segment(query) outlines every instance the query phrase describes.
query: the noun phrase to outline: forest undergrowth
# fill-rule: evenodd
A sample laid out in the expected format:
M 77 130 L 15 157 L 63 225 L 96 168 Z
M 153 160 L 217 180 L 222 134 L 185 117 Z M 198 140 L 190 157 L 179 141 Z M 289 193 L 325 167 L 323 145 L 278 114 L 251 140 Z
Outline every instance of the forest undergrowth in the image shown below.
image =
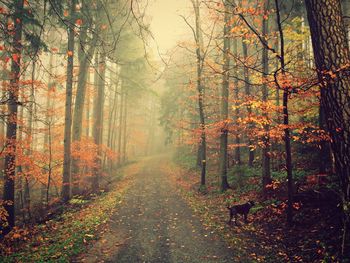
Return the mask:
M 108 220 L 120 203 L 122 203 L 124 193 L 133 183 L 133 177 L 139 170 L 142 165 L 142 161 L 127 165 L 111 178 L 112 182 L 109 186 L 110 191 L 102 191 L 100 195 L 96 195 L 87 201 L 79 197 L 73 198 L 65 208 L 65 212 L 54 216 L 43 224 L 30 226 L 23 228 L 18 228 L 5 238 L 0 246 L 1 255 L 1 262 L 70 262 L 70 259 L 86 251 L 93 241 L 98 239 L 103 233 Z
M 337 252 L 341 243 L 341 213 L 333 198 L 328 199 L 328 202 L 320 199 L 327 199 L 325 195 L 330 192 L 313 186 L 310 188 L 306 181 L 300 186 L 300 201 L 294 205 L 294 225 L 290 228 L 286 223 L 286 185 L 279 182 L 281 173 L 274 173 L 273 182 L 267 200 L 262 197 L 259 183 L 261 179 L 259 168 L 237 167 L 231 168 L 228 179 L 232 188 L 223 193 L 219 191 L 219 184 L 217 170 L 213 167 L 208 174 L 206 191 L 199 191 L 198 174 L 197 168 L 192 166 L 195 161 L 188 155 L 182 153 L 174 158 L 173 162 L 163 166 L 171 176 L 173 182 L 179 186 L 178 190 L 194 211 L 200 216 L 203 223 L 207 228 L 218 233 L 236 252 L 237 261 L 243 258 L 256 262 L 349 262 L 340 260 Z M 256 204 L 250 211 L 249 224 L 244 224 L 243 218 L 239 217 L 239 226 L 230 225 L 227 223 L 229 218 L 228 205 L 241 204 L 253 199 Z M 241 178 L 236 178 L 238 170 Z

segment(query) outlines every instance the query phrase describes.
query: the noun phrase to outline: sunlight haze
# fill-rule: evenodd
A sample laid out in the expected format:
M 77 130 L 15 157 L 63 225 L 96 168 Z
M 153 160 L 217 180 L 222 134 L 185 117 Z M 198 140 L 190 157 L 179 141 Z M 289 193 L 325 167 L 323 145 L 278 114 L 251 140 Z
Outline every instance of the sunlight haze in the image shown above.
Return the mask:
M 165 54 L 168 50 L 176 46 L 177 42 L 185 38 L 189 33 L 189 29 L 184 22 L 180 15 L 188 15 L 190 11 L 191 4 L 189 0 L 154 0 L 150 2 L 148 9 L 148 15 L 151 16 L 151 30 L 158 46 L 161 54 Z M 152 40 L 152 47 L 154 46 L 156 49 L 156 44 Z

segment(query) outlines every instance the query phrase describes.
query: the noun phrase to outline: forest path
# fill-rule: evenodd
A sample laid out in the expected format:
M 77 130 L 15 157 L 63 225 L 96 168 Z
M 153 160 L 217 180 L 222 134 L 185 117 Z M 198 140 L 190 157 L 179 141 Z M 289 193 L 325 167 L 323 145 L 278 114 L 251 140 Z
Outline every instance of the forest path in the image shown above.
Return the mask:
M 179 262 L 232 262 L 233 251 L 217 236 L 204 228 L 199 220 L 193 213 L 191 209 L 180 196 L 177 192 L 168 175 L 161 168 L 168 160 L 167 156 L 149 158 L 141 170 L 136 176 L 134 185 L 128 190 L 122 203 L 118 206 L 117 211 L 112 217 L 107 230 L 96 244 L 78 262 L 123 262 L 127 263 L 148 262 L 160 262 L 164 263 Z

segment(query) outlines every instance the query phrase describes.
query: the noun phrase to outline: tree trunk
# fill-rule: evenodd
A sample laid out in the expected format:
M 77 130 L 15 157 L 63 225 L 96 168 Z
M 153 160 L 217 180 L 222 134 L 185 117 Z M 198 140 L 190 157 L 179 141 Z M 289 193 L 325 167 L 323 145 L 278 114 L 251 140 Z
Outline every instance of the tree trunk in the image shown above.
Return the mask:
M 92 191 L 96 193 L 99 191 L 101 168 L 102 170 L 102 147 L 103 123 L 103 119 L 104 97 L 105 82 L 106 64 L 106 57 L 104 54 L 100 54 L 100 59 L 98 68 L 99 72 L 98 79 L 97 94 L 97 98 L 95 99 L 94 112 L 94 126 L 93 133 L 94 141 L 98 148 L 96 159 L 96 161 L 92 183 Z
M 5 119 L 6 109 L 6 104 L 2 104 L 4 105 L 0 105 L 0 114 L 4 118 L 0 120 L 0 146 L 2 150 L 5 146 L 5 137 L 6 123 Z M 6 79 L 8 79 L 7 64 L 3 63 L 2 73 L 4 77 L 3 78 L 1 82 L 2 86 L 1 87 L 1 101 L 6 101 L 7 95 L 6 97 L 7 89 L 7 83 Z M 0 157 L 0 171 L 2 178 L 4 175 L 4 159 Z
M 263 196 L 266 197 L 266 186 L 271 183 L 270 159 L 270 128 L 268 123 L 269 119 L 267 108 L 263 108 L 263 116 L 266 120 L 266 124 L 264 126 L 263 148 L 262 151 L 262 180 Z M 262 99 L 264 103 L 268 103 L 268 94 L 267 79 L 269 72 L 269 63 L 268 50 L 265 46 L 263 49 L 262 60 L 263 70 L 262 79 L 263 77 L 262 95 Z M 263 37 L 267 38 L 269 33 L 268 24 L 268 19 L 263 18 L 263 24 L 262 31 Z M 268 0 L 264 2 L 264 14 L 268 17 L 269 4 Z
M 15 180 L 16 187 L 15 188 L 15 193 L 17 190 L 17 199 L 15 202 L 16 205 L 19 205 L 20 209 L 21 210 L 17 209 L 22 215 L 23 223 L 27 223 L 26 216 L 27 216 L 26 209 L 27 209 L 25 199 L 26 186 L 25 185 L 26 179 L 24 174 L 23 176 L 23 172 L 22 165 L 17 165 L 16 168 L 17 180 Z M 23 124 L 18 124 L 17 129 L 17 135 L 18 141 L 20 144 L 23 140 Z M 24 107 L 19 105 L 19 109 L 18 118 L 21 123 L 23 119 L 24 121 Z M 23 74 L 22 78 L 25 79 L 25 75 Z M 23 96 L 22 95 L 21 100 L 23 100 Z
M 75 100 L 73 120 L 72 133 L 72 142 L 80 142 L 82 134 L 83 114 L 85 99 L 87 83 L 87 77 L 89 73 L 89 68 L 91 59 L 95 50 L 96 45 L 97 41 L 97 34 L 93 34 L 93 38 L 91 41 L 90 47 L 87 50 L 86 47 L 88 42 L 88 38 L 87 27 L 92 25 L 90 24 L 84 25 L 81 31 L 80 38 L 80 45 L 78 49 L 79 69 L 78 77 L 77 90 Z M 72 170 L 71 174 L 72 188 L 72 194 L 74 195 L 79 194 L 79 184 L 80 180 L 79 169 L 79 160 L 73 158 L 72 163 Z M 83 5 L 82 9 L 85 10 L 87 9 L 86 2 L 83 1 Z
M 25 153 L 28 157 L 32 155 L 33 139 L 34 119 L 33 121 L 34 116 L 35 106 L 34 102 L 35 100 L 35 89 L 34 85 L 36 68 L 36 62 L 34 59 L 32 62 L 31 82 L 31 86 L 29 100 L 30 102 L 28 110 L 28 128 L 27 137 L 31 140 L 31 144 Z M 24 188 L 24 203 L 25 209 L 28 215 L 29 219 L 31 219 L 31 207 L 30 188 L 29 184 L 30 176 L 31 175 L 27 173 L 30 171 L 30 167 L 26 166 L 25 168 L 26 172 Z
M 86 96 L 86 103 L 84 104 L 85 110 L 86 128 L 85 132 L 85 136 L 88 138 L 90 135 L 90 107 L 91 93 L 90 86 L 87 87 Z M 90 72 L 88 72 L 87 83 L 87 85 L 90 84 L 91 79 L 90 81 L 91 76 Z
M 61 198 L 63 202 L 67 202 L 70 198 L 71 194 L 71 138 L 72 114 L 72 100 L 73 78 L 73 74 L 74 42 L 74 28 L 72 24 L 68 30 L 68 35 L 67 70 L 66 91 L 65 114 L 64 142 L 64 155 L 63 172 L 62 189 Z M 76 11 L 75 10 L 76 0 L 71 0 L 70 16 L 72 20 Z
M 285 154 L 286 154 L 286 165 L 288 189 L 287 214 L 287 222 L 290 227 L 293 223 L 293 204 L 294 186 L 292 168 L 291 140 L 290 136 L 289 119 L 289 110 L 288 106 L 289 92 L 289 87 L 283 86 L 281 87 L 278 81 L 279 80 L 275 80 L 277 85 L 279 89 L 283 89 L 283 123 L 285 127 L 284 130 Z M 285 68 L 284 34 L 283 32 L 281 19 L 280 15 L 280 11 L 279 0 L 275 0 L 276 14 L 277 18 L 277 22 L 280 40 L 280 56 L 281 72 L 284 78 L 286 73 Z
M 119 78 L 116 83 L 115 90 L 113 90 L 114 94 L 111 106 L 112 106 L 112 109 L 110 115 L 108 131 L 108 147 L 112 150 L 114 150 L 114 145 L 115 129 L 117 117 L 118 103 L 118 96 Z M 111 173 L 113 165 L 113 160 L 110 160 L 108 166 Z
M 245 90 L 245 94 L 247 98 L 247 100 L 250 100 L 251 93 L 250 89 L 250 85 L 249 70 L 247 66 L 245 66 L 244 69 Z M 249 167 L 253 167 L 254 156 L 254 152 L 252 140 L 251 139 L 249 134 L 248 137 L 248 144 L 249 156 L 248 163 Z M 245 42 L 246 38 L 242 38 L 242 45 L 243 51 L 244 63 L 247 63 L 248 57 L 248 47 L 246 43 Z M 250 104 L 248 104 L 247 109 L 248 116 L 246 117 L 250 118 L 252 114 L 252 109 Z M 249 123 L 248 127 L 251 133 L 252 125 L 250 120 Z
M 343 0 L 341 1 L 342 7 L 342 14 L 344 19 L 345 29 L 347 37 L 348 43 L 350 43 L 350 1 L 348 0 Z
M 234 92 L 235 98 L 234 96 L 235 102 L 235 116 L 236 124 L 238 127 L 238 120 L 240 116 L 239 99 L 239 93 L 238 68 L 238 64 L 236 59 L 235 66 L 235 73 L 234 88 L 235 94 Z M 235 164 L 240 165 L 242 164 L 241 157 L 241 151 L 240 142 L 241 144 L 239 132 L 237 129 L 235 136 L 235 149 L 234 156 Z M 235 38 L 233 42 L 233 52 L 235 57 L 239 56 L 238 55 L 237 39 Z
M 51 79 L 53 66 L 53 55 L 54 54 L 50 53 L 49 66 L 49 76 L 50 78 L 48 84 L 46 103 L 46 108 L 45 125 L 47 125 L 48 129 L 44 137 L 44 145 L 45 153 L 49 155 L 47 170 L 48 171 L 44 173 L 47 173 L 47 184 L 42 183 L 41 200 L 42 205 L 43 207 L 48 205 L 49 201 L 49 197 L 51 184 L 52 166 L 52 142 L 51 131 L 52 119 L 50 111 L 52 110 L 51 94 L 54 83 Z
M 127 91 L 124 96 L 125 96 L 124 101 L 124 108 L 123 125 L 123 144 L 122 159 L 122 163 L 125 164 L 127 159 L 127 123 L 128 105 L 128 96 Z
M 197 76 L 198 105 L 200 123 L 201 135 L 200 139 L 201 139 L 200 143 L 201 163 L 201 187 L 204 187 L 206 184 L 206 131 L 205 123 L 204 102 L 203 104 L 204 98 L 204 89 L 202 81 L 202 77 L 203 63 L 204 57 L 202 57 L 203 42 L 201 29 L 200 24 L 200 11 L 199 4 L 198 0 L 192 0 L 192 2 L 195 14 L 195 25 L 196 39 L 195 39 L 197 46 L 196 50 Z
M 229 89 L 230 67 L 230 58 L 229 54 L 231 46 L 230 37 L 229 35 L 230 31 L 230 26 L 229 24 L 231 16 L 230 13 L 230 3 L 226 0 L 224 3 L 225 7 L 224 24 L 224 39 L 223 58 L 224 62 L 223 67 L 223 77 L 221 95 L 221 117 L 222 125 L 220 139 L 220 150 L 219 161 L 221 180 L 221 191 L 226 191 L 229 187 L 227 176 L 227 157 L 228 135 L 228 111 Z
M 326 140 L 322 140 L 320 143 L 319 148 L 320 146 L 319 153 L 319 173 L 322 174 L 328 174 L 332 173 L 332 155 L 330 146 L 330 142 Z M 319 126 L 320 130 L 327 131 L 328 131 L 327 126 L 327 122 L 325 112 L 323 105 L 325 103 L 321 102 L 325 99 L 324 89 L 321 89 L 320 103 L 319 114 Z
M 113 152 L 116 152 L 116 138 L 117 130 L 116 128 L 117 124 L 117 120 L 118 110 L 116 105 L 116 108 L 114 112 L 113 121 L 111 129 L 111 137 L 110 141 L 111 149 Z M 114 160 L 110 160 L 109 165 L 109 171 L 112 172 L 114 167 L 115 162 Z M 118 96 L 116 96 L 115 104 L 118 104 Z
M 119 121 L 119 127 L 118 132 L 119 130 L 118 139 L 118 150 L 117 152 L 118 154 L 117 159 L 118 157 L 117 163 L 119 167 L 121 165 L 122 157 L 122 143 L 123 119 L 123 112 L 125 100 L 125 95 L 124 84 L 125 86 L 124 80 L 121 80 L 121 87 L 120 98 L 120 102 Z
M 344 222 L 343 255 L 345 251 L 346 235 L 346 226 L 350 224 L 350 212 L 349 208 L 350 198 L 350 102 L 350 77 L 349 73 L 350 57 L 345 28 L 341 10 L 340 0 L 305 0 L 310 28 L 314 53 L 316 67 L 321 86 L 321 93 L 323 93 L 321 102 L 324 109 L 325 117 L 332 140 L 331 145 L 333 151 L 335 162 L 335 170 L 340 179 L 343 197 Z
M 3 194 L 4 208 L 7 213 L 6 217 L 7 225 L 3 228 L 3 233 L 6 234 L 11 231 L 15 224 L 15 206 L 14 202 L 15 192 L 16 160 L 17 132 L 18 95 L 19 91 L 19 82 L 21 71 L 21 66 L 20 66 L 22 51 L 22 14 L 24 6 L 24 0 L 17 0 L 14 5 L 14 11 L 13 18 L 14 24 L 13 47 L 12 61 L 11 62 L 10 87 L 8 93 L 8 112 L 6 136 L 6 147 L 7 151 L 5 156 L 4 171 L 4 187 Z

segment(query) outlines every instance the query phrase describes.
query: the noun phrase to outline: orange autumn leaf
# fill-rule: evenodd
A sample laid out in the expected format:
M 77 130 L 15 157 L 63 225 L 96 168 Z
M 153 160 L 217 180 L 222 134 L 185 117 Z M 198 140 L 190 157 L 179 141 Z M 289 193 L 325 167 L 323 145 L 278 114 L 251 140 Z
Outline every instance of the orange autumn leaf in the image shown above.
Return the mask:
M 12 58 L 14 62 L 18 63 L 19 59 L 19 55 L 15 53 L 16 54 L 12 54 Z
M 81 26 L 83 23 L 82 19 L 77 19 L 76 21 L 76 25 L 77 25 Z

